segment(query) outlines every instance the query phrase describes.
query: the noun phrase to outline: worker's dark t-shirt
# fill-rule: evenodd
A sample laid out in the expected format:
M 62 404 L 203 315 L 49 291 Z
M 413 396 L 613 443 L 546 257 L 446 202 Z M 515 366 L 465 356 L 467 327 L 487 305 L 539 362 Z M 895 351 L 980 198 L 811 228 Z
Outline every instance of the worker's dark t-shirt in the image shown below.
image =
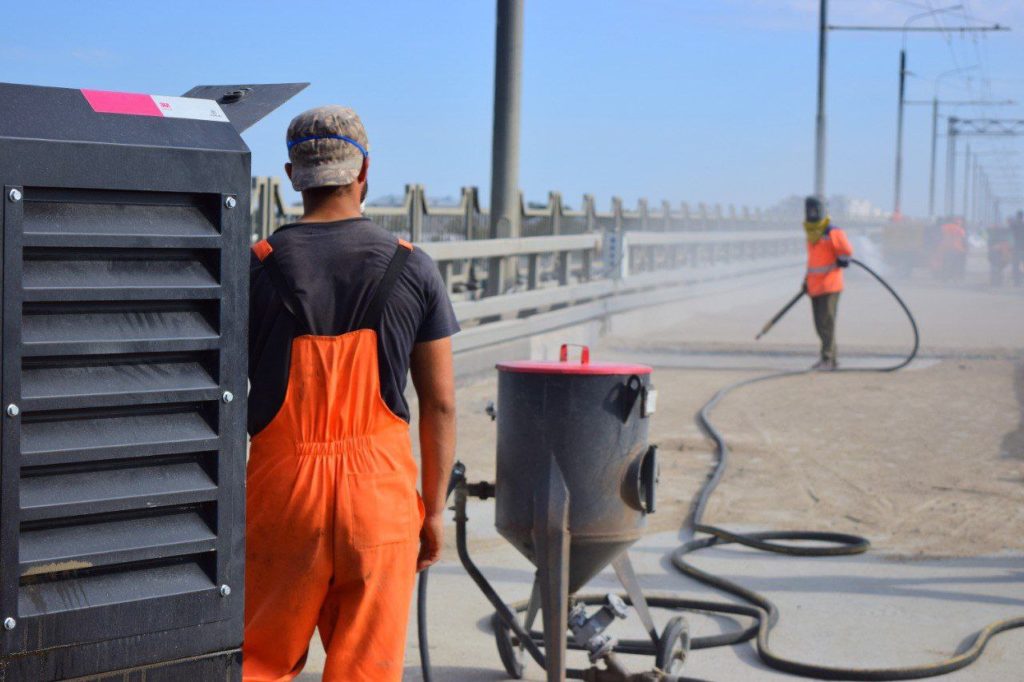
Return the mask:
M 327 223 L 297 223 L 279 228 L 269 239 L 276 265 L 298 302 L 298 323 L 285 308 L 267 269 L 254 254 L 251 258 L 250 286 L 249 395 L 248 431 L 252 436 L 267 426 L 283 404 L 288 382 L 292 339 L 301 334 L 336 336 L 354 330 L 369 306 L 377 285 L 396 251 L 397 237 L 364 218 Z M 382 398 L 394 413 L 409 422 L 409 409 L 403 395 L 414 344 L 450 337 L 460 329 L 444 284 L 432 259 L 420 249 L 411 251 L 383 312 L 378 337 L 378 356 Z

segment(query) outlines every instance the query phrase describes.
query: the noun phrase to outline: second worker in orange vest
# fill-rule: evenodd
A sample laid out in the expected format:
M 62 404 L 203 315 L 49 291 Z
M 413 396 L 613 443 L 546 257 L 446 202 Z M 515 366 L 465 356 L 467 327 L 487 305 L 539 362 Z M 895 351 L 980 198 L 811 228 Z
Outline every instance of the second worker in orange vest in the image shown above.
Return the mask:
M 831 225 L 822 201 L 815 197 L 808 197 L 805 202 L 805 218 L 804 227 L 807 238 L 807 248 L 808 258 L 805 285 L 811 301 L 816 330 L 821 342 L 820 358 L 812 368 L 819 370 L 834 370 L 837 366 L 837 347 L 835 333 L 837 310 L 840 293 L 843 289 L 843 268 L 848 266 L 853 249 L 844 231 Z

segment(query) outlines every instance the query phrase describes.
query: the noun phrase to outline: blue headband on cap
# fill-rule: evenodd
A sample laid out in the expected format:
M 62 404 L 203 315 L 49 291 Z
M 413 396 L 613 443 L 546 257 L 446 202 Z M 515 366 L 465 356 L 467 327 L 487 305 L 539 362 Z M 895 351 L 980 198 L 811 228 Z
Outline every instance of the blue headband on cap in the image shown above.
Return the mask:
M 296 145 L 312 140 L 323 139 L 332 139 L 339 140 L 350 143 L 360 151 L 364 157 L 368 157 L 368 151 L 358 142 L 350 137 L 339 135 L 311 135 L 286 142 L 289 150 Z

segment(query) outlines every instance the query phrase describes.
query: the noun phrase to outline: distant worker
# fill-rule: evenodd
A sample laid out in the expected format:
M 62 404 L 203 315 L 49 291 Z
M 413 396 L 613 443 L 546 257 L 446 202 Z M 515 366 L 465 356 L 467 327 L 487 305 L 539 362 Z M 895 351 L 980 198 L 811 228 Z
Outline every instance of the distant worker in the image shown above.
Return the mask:
M 944 281 L 962 281 L 966 271 L 967 243 L 967 234 L 960 217 L 948 219 L 941 227 L 941 237 L 935 262 L 939 278 Z
M 1010 229 L 1013 246 L 1012 264 L 1014 284 L 1016 286 L 1021 286 L 1024 281 L 1024 210 L 1018 210 L 1014 218 L 1010 220 Z
M 805 218 L 804 227 L 807 238 L 808 263 L 805 284 L 812 306 L 816 330 L 821 342 L 820 359 L 811 368 L 817 370 L 834 370 L 837 366 L 837 347 L 835 333 L 837 310 L 840 294 L 843 289 L 843 274 L 841 269 L 848 266 L 853 249 L 844 231 L 831 226 L 822 201 L 816 197 L 808 197 L 805 202 Z
M 451 337 L 459 328 L 439 270 L 426 253 L 362 217 L 361 205 L 367 194 L 369 146 L 363 124 L 352 109 L 325 105 L 298 115 L 288 127 L 286 173 L 303 198 L 304 216 L 252 247 L 249 374 L 251 383 L 248 429 L 252 437 L 247 476 L 247 528 L 243 678 L 245 682 L 290 681 L 302 671 L 313 632 L 318 628 L 327 658 L 322 680 L 333 682 L 398 682 L 402 676 L 408 614 L 417 572 L 438 560 L 442 544 L 442 515 L 455 442 L 454 391 Z M 409 435 L 410 410 L 403 396 L 409 369 L 418 398 L 423 496 L 417 494 L 417 470 Z
M 995 286 L 1002 286 L 1004 282 L 1004 270 L 1014 262 L 1014 247 L 1010 227 L 992 227 L 987 230 L 988 252 L 988 259 L 990 267 L 990 285 Z M 1009 222 L 1012 225 L 1012 218 Z

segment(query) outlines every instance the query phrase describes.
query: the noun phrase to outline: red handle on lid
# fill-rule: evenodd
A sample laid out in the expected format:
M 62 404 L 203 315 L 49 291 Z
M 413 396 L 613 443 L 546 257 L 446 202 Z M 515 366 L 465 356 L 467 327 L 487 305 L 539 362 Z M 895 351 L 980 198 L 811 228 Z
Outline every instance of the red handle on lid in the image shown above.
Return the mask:
M 568 350 L 570 346 L 581 348 L 581 353 L 580 364 L 587 365 L 590 363 L 590 353 L 588 345 L 576 344 L 562 344 L 560 350 L 560 362 L 568 362 Z

